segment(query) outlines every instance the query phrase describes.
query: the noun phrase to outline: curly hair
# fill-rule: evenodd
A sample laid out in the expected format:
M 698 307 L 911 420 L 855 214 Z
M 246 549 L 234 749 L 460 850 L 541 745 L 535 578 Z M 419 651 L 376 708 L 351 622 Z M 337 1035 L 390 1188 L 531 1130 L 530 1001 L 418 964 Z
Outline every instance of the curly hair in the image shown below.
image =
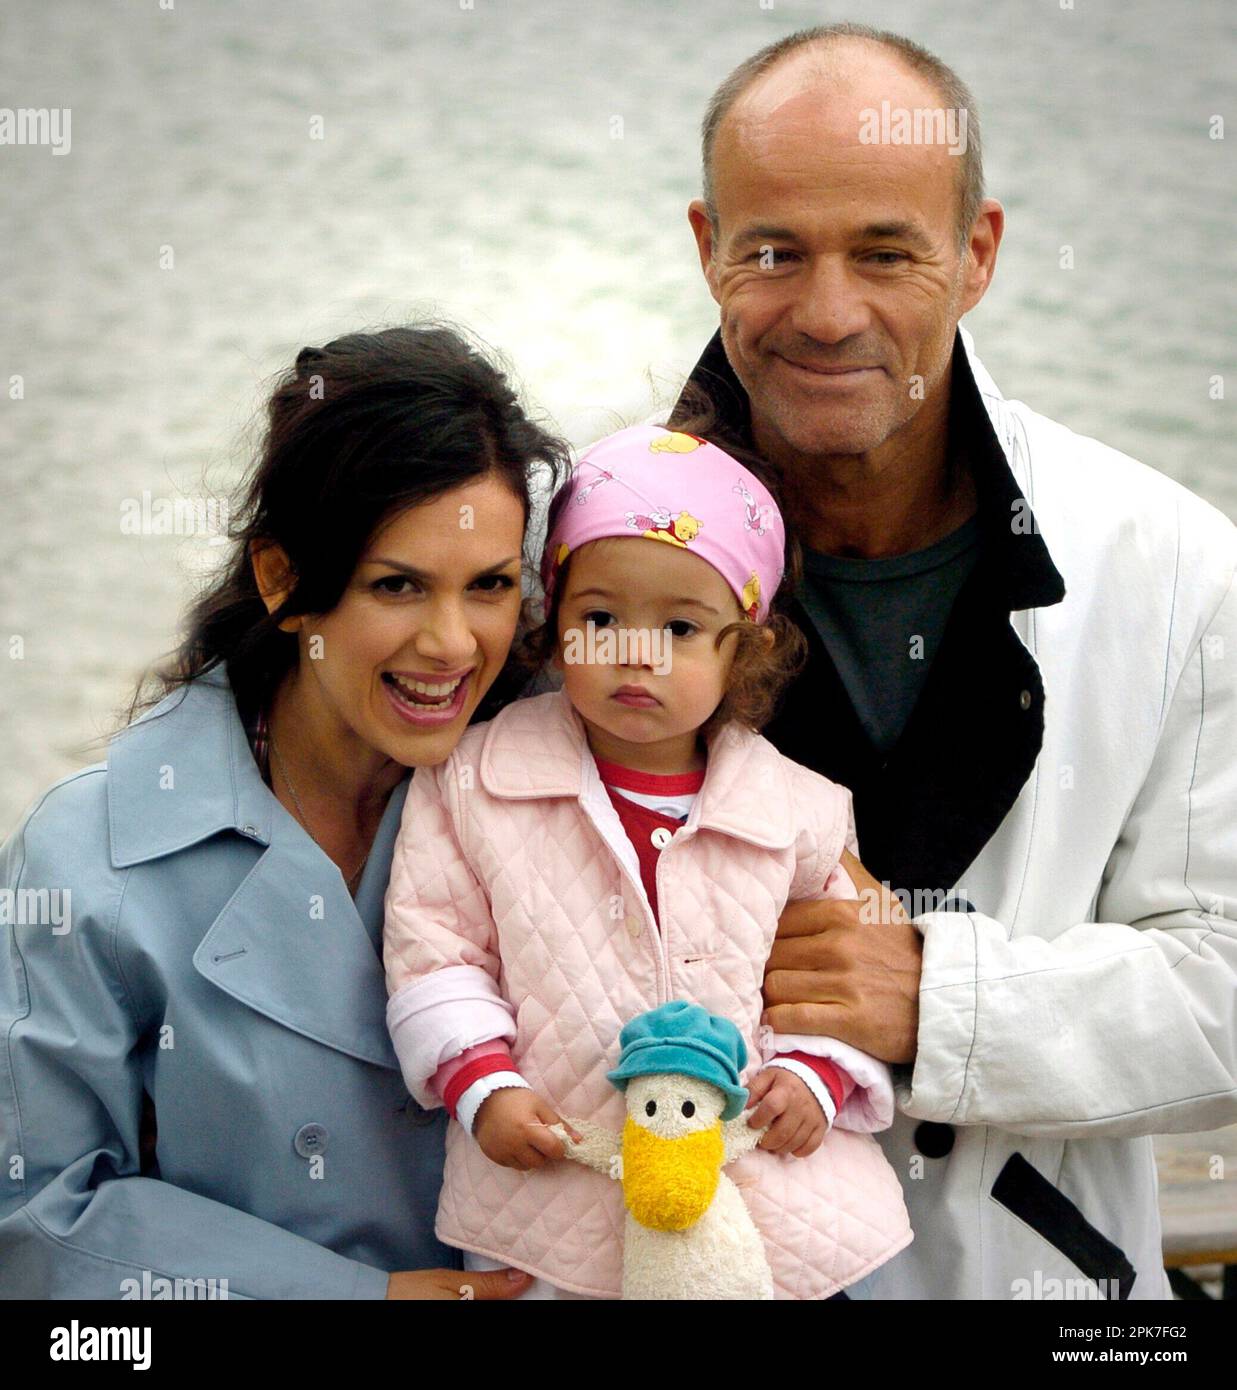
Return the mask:
M 784 691 L 805 666 L 809 647 L 801 630 L 784 611 L 785 594 L 799 585 L 802 575 L 802 554 L 798 543 L 787 530 L 783 578 L 763 624 L 744 619 L 725 625 L 714 640 L 717 650 L 731 633 L 738 639 L 723 699 L 699 731 L 706 740 L 728 723 L 735 722 L 759 734 L 775 714 Z M 702 438 L 721 448 L 759 477 L 781 509 L 778 475 L 759 454 L 724 430 L 712 401 L 705 391 L 689 382 L 675 410 L 670 428 Z M 544 621 L 519 640 L 514 658 L 530 669 L 542 672 L 557 650 L 559 611 L 573 556 L 569 554 L 561 567 Z M 565 484 L 552 500 L 547 517 L 547 538 L 552 534 L 559 511 L 569 498 L 571 485 Z

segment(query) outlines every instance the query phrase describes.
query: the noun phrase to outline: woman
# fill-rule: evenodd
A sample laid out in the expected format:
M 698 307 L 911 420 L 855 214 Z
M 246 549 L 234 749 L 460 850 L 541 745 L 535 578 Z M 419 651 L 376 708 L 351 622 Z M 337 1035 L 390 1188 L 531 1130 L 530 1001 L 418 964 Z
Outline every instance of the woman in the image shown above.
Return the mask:
M 0 1184 L 0 1296 L 137 1297 L 157 1279 L 219 1281 L 229 1297 L 458 1298 L 464 1281 L 477 1297 L 507 1297 L 526 1288 L 527 1275 L 459 1273 L 459 1257 L 433 1236 L 445 1123 L 410 1102 L 387 1036 L 381 950 L 383 897 L 410 769 L 444 761 L 471 719 L 489 717 L 521 683 L 507 656 L 520 619 L 522 555 L 532 469 L 544 463 L 556 482 L 567 448 L 527 418 L 501 373 L 451 330 L 432 326 L 353 335 L 302 353 L 272 395 L 263 454 L 247 491 L 232 563 L 191 612 L 187 637 L 155 696 L 159 706 L 113 739 L 106 760 L 52 786 L 0 851 L 0 882 L 20 904 L 0 968 L 0 1125 L 6 1181 Z M 63 922 L 39 905 L 64 904 Z

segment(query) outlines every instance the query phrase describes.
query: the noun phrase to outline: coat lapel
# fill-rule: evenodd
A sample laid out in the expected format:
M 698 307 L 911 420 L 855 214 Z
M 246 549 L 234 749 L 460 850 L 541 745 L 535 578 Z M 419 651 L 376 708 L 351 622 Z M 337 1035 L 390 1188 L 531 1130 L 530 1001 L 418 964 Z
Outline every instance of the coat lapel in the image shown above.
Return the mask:
M 108 792 L 112 863 L 118 868 L 134 868 L 224 834 L 249 847 L 251 865 L 214 921 L 208 924 L 192 962 L 209 983 L 275 1022 L 351 1056 L 391 1069 L 398 1067 L 385 1025 L 386 992 L 380 951 L 383 897 L 409 779 L 397 786 L 388 803 L 354 904 L 336 866 L 278 801 L 259 775 L 224 670 L 219 666 L 172 696 L 114 740 L 108 753 Z
M 398 1066 L 385 1024 L 386 991 L 381 958 L 336 867 L 286 812 L 275 818 L 271 841 L 208 930 L 193 957 L 194 967 L 205 979 L 245 1005 L 292 1030 L 359 1059 L 392 1069 Z M 371 890 L 389 875 L 390 847 L 379 861 L 372 852 L 365 874 Z M 384 823 L 393 816 L 396 828 L 406 781 L 388 803 Z

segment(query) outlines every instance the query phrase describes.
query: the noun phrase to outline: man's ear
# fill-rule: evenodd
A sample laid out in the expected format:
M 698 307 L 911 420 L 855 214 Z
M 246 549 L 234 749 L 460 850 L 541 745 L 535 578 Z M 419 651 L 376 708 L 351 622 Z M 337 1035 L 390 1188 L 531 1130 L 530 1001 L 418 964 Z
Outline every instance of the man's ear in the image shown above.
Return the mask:
M 688 217 L 694 235 L 703 272 L 711 294 L 715 301 L 720 303 L 714 258 L 714 236 L 712 224 L 704 200 L 696 199 L 689 204 Z
M 960 316 L 975 307 L 983 297 L 994 276 L 998 250 L 1003 234 L 1005 219 L 1003 207 L 997 200 L 989 198 L 984 200 L 971 232 L 963 274 L 963 290 L 960 308 Z
M 273 613 L 286 600 L 292 589 L 292 567 L 284 550 L 277 542 L 255 540 L 250 542 L 249 556 L 258 589 L 269 613 Z M 280 631 L 297 632 L 304 622 L 300 615 L 283 619 L 279 625 Z

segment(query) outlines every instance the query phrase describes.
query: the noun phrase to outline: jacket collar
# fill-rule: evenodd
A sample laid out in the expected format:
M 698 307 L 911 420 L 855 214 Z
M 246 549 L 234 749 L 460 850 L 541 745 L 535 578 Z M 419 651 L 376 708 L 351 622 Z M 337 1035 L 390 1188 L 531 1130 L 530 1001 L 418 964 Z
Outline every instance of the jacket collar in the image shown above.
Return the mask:
M 593 802 L 600 783 L 582 719 L 562 688 L 510 704 L 487 727 L 480 754 L 478 775 L 487 791 L 498 798 L 529 799 L 562 796 Z M 706 776 L 683 830 L 710 829 L 767 849 L 784 849 L 794 842 L 797 832 L 791 782 L 785 763 L 776 749 L 761 736 L 732 722 L 709 737 Z
M 112 865 L 121 869 L 179 851 L 224 830 L 234 830 L 264 845 L 270 845 L 275 803 L 255 764 L 224 668 L 219 665 L 167 697 L 147 714 L 116 736 L 109 748 L 107 782 Z
M 109 748 L 107 784 L 112 864 L 123 869 L 182 851 L 228 830 L 254 842 L 256 857 L 201 938 L 192 958 L 195 969 L 211 984 L 262 1015 L 323 1044 L 390 1070 L 398 1066 L 386 1027 L 381 940 L 384 894 L 409 779 L 405 777 L 391 794 L 353 902 L 337 869 L 267 787 L 254 761 L 224 668 L 216 667 L 173 694 L 115 738 Z
M 995 588 L 1009 611 L 1057 604 L 1064 598 L 1065 586 L 1037 526 L 1027 493 L 1032 492 L 1029 456 L 1017 422 L 992 379 L 975 354 L 971 335 L 959 326 L 953 350 L 947 448 L 952 464 L 970 469 L 976 485 L 982 556 Z M 692 372 L 689 380 L 710 393 L 724 431 L 751 448 L 750 402 L 727 357 L 719 329 L 708 344 Z

